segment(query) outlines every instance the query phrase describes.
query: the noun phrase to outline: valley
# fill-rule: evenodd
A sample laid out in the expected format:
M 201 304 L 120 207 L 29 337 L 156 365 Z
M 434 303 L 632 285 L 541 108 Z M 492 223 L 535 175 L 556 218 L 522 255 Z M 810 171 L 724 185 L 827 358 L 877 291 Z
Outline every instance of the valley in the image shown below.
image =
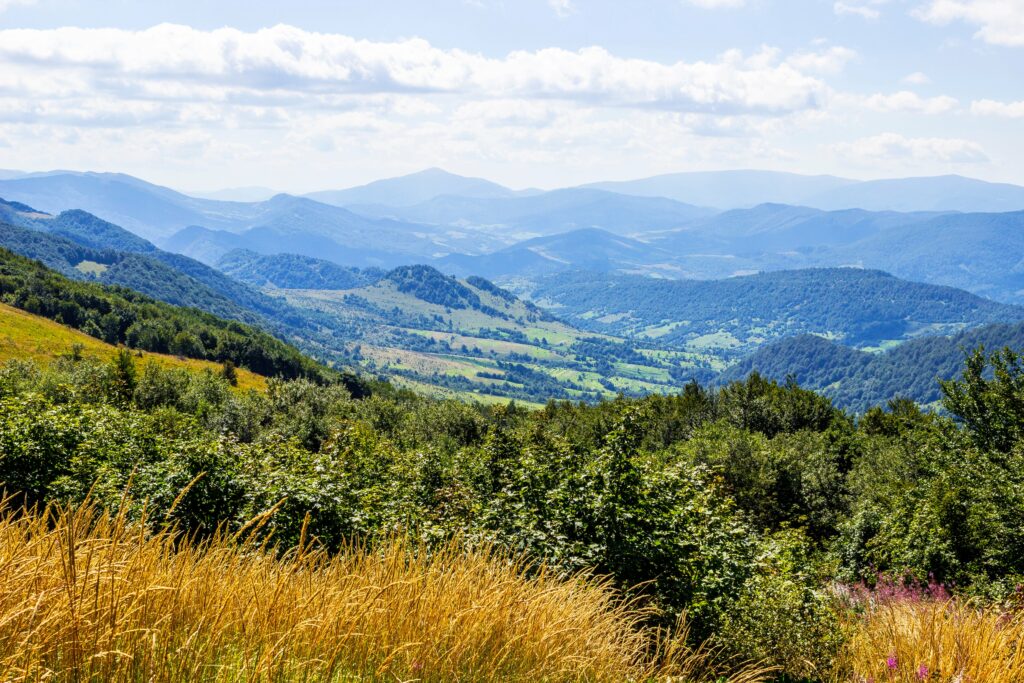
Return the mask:
M 187 305 L 264 329 L 326 363 L 429 395 L 492 403 L 512 400 L 534 406 L 552 399 L 591 402 L 620 395 L 672 394 L 691 382 L 712 383 L 757 369 L 781 380 L 791 368 L 847 408 L 892 399 L 894 391 L 860 391 L 876 373 L 891 374 L 882 360 L 850 362 L 862 371 L 827 384 L 816 368 L 835 365 L 825 358 L 848 351 L 881 359 L 904 346 L 1024 321 L 1024 276 L 1017 265 L 1024 251 L 1024 212 L 961 213 L 955 209 L 1004 208 L 1016 201 L 1015 188 L 952 177 L 895 180 L 879 186 L 872 210 L 839 207 L 861 184 L 844 179 L 766 173 L 687 174 L 577 188 L 514 191 L 491 182 L 430 170 L 342 191 L 243 202 L 196 198 L 121 174 L 55 173 L 0 179 L 0 219 L 10 224 L 0 235 L 0 245 L 39 260 L 70 278 L 126 286 L 175 305 Z M 963 353 L 952 343 L 933 348 L 932 361 L 911 364 L 915 399 L 934 401 L 933 376 L 942 368 L 955 368 Z M 810 334 L 836 351 L 795 357 L 792 344 Z
M 647 348 L 621 337 L 589 333 L 560 321 L 546 312 L 479 277 L 460 281 L 425 266 L 395 269 L 370 286 L 352 289 L 283 289 L 274 291 L 294 307 L 332 315 L 348 332 L 352 340 L 344 349 L 348 359 L 366 370 L 394 379 L 399 385 L 435 387 L 427 392 L 475 398 L 510 398 L 535 404 L 554 399 L 593 401 L 621 394 L 667 393 L 676 389 L 683 380 L 711 367 L 713 357 L 695 353 Z

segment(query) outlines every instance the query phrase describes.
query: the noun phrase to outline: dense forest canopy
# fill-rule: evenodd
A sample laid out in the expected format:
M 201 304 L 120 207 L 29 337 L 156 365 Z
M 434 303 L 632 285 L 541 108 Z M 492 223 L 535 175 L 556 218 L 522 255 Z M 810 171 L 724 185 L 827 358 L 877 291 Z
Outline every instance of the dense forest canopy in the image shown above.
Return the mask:
M 1000 322 L 1014 322 L 1024 319 L 1024 308 L 997 303 L 957 289 L 901 280 L 883 272 L 856 268 L 806 269 L 710 280 L 672 280 L 647 277 L 577 272 L 543 277 L 531 290 L 532 299 L 551 303 L 561 315 L 593 330 L 622 334 L 670 324 L 670 328 L 656 337 L 663 344 L 681 344 L 696 336 L 727 331 L 745 346 L 755 339 L 771 339 L 802 333 L 829 335 L 849 345 L 871 345 L 883 340 L 900 339 L 921 325 L 976 325 Z

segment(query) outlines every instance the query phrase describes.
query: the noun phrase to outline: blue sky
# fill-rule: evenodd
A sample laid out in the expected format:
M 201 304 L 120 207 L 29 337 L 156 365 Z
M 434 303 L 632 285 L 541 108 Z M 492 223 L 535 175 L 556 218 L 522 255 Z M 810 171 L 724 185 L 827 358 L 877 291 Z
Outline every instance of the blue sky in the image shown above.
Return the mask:
M 1024 184 L 1024 0 L 502 0 L 218 2 L 109 0 L 0 0 L 0 167 L 30 170 L 58 168 L 122 171 L 188 190 L 259 184 L 293 192 L 351 185 L 435 165 L 517 186 L 556 186 L 685 170 L 761 168 L 864 178 L 951 173 Z

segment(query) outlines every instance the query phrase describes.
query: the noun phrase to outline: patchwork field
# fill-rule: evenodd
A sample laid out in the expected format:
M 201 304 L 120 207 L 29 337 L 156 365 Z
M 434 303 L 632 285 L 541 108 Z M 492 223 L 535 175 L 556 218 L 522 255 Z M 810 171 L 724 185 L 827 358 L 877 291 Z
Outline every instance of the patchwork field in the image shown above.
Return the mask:
M 393 273 L 370 286 L 342 290 L 278 289 L 267 292 L 284 297 L 291 304 L 330 315 L 346 333 L 346 351 L 353 363 L 371 373 L 387 376 L 401 385 L 428 389 L 432 395 L 449 395 L 484 402 L 513 399 L 524 403 L 542 402 L 548 398 L 591 401 L 620 394 L 635 395 L 678 391 L 685 382 L 687 369 L 700 373 L 710 366 L 706 350 L 673 351 L 659 348 L 653 340 L 648 342 L 578 329 L 482 279 L 457 280 L 432 269 L 421 267 L 414 285 Z

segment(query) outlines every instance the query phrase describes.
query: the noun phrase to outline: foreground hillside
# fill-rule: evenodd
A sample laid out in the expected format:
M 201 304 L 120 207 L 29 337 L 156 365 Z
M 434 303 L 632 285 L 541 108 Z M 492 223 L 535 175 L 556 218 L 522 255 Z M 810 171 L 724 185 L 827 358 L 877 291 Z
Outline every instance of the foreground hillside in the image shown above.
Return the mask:
M 0 362 L 18 359 L 28 359 L 44 364 L 63 358 L 74 356 L 99 360 L 110 360 L 118 353 L 118 348 L 88 335 L 46 319 L 0 303 Z M 212 362 L 190 359 L 179 356 L 135 351 L 135 355 L 143 365 L 153 363 L 162 367 L 188 370 L 193 372 L 208 371 L 219 375 L 223 373 L 223 366 Z M 234 371 L 237 386 L 241 389 L 266 390 L 266 378 L 240 367 Z

